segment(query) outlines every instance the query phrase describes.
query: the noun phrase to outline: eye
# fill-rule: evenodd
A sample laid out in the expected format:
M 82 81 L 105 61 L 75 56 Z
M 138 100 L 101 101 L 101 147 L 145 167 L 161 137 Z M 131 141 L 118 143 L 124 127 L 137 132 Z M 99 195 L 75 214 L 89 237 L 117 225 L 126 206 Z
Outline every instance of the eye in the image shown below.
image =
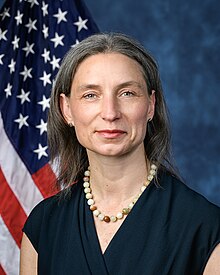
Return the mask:
M 136 94 L 132 91 L 127 90 L 127 91 L 122 92 L 121 96 L 126 97 L 130 97 L 135 95 Z
M 97 95 L 95 93 L 91 92 L 88 93 L 84 95 L 83 94 L 83 98 L 88 99 L 93 99 L 97 98 Z

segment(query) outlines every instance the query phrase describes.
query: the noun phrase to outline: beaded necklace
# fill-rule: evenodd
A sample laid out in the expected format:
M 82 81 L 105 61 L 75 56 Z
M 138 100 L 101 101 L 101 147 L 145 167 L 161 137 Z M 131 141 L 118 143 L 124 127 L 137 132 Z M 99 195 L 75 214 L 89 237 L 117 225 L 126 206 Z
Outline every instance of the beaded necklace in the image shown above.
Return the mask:
M 84 192 L 87 200 L 87 204 L 89 205 L 90 209 L 93 213 L 93 215 L 99 219 L 100 221 L 104 221 L 107 223 L 112 222 L 116 222 L 116 221 L 124 218 L 124 216 L 129 214 L 134 205 L 137 201 L 146 188 L 150 183 L 153 179 L 156 174 L 157 168 L 156 164 L 152 164 L 150 168 L 149 174 L 146 180 L 141 188 L 139 193 L 134 199 L 128 206 L 128 207 L 122 209 L 122 211 L 117 213 L 117 215 L 110 216 L 106 215 L 105 215 L 98 210 L 94 200 L 90 186 L 90 181 L 89 183 L 90 175 L 90 171 L 89 167 L 88 170 L 84 172 L 84 179 L 83 177 L 84 182 L 83 184 L 84 188 Z

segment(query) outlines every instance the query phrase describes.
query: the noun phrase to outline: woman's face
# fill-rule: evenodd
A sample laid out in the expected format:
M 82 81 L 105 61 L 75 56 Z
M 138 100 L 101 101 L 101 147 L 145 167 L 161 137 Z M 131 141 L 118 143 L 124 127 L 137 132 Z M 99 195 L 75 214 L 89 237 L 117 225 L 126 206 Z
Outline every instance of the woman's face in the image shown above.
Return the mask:
M 148 119 L 153 117 L 154 113 L 155 99 L 155 95 L 153 90 L 151 96 L 149 96 L 144 78 L 139 64 L 132 59 L 124 55 L 117 53 L 109 53 L 107 54 L 99 54 L 91 56 L 85 59 L 78 67 L 73 80 L 71 89 L 70 98 L 61 93 L 60 102 L 62 111 L 66 121 L 74 125 L 77 137 L 82 146 L 96 154 L 108 156 L 121 156 L 135 150 L 142 145 L 146 134 L 146 128 Z

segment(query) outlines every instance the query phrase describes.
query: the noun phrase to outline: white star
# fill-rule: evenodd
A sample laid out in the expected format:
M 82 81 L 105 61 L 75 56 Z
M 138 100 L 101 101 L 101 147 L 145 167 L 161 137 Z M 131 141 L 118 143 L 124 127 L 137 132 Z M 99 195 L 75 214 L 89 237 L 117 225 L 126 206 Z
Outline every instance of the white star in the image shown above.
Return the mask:
M 35 127 L 39 129 L 40 129 L 40 135 L 41 135 L 45 132 L 47 132 L 47 122 L 44 122 L 42 118 L 40 124 Z
M 0 64 L 3 65 L 3 63 L 2 59 L 4 56 L 4 54 L 1 54 L 0 57 Z
M 10 8 L 7 9 L 5 6 L 3 13 L 1 14 L 2 18 L 2 22 L 4 20 L 6 16 L 9 17 L 10 17 L 10 16 L 9 12 Z
M 30 45 L 28 41 L 26 41 L 26 47 L 25 48 L 21 48 L 26 52 L 25 56 L 27 57 L 29 53 L 35 54 L 33 53 L 35 53 L 33 49 L 34 45 L 34 43 Z
M 58 45 L 64 46 L 64 42 L 63 44 L 62 40 L 64 37 L 64 35 L 61 36 L 60 37 L 56 31 L 55 36 L 54 38 L 50 39 L 54 44 L 55 49 Z
M 15 70 L 15 66 L 16 62 L 12 59 L 11 58 L 11 62 L 8 66 L 10 69 L 10 74 L 12 74 Z
M 47 11 L 48 7 L 48 4 L 45 4 L 44 0 L 42 3 L 42 8 L 41 8 L 43 12 L 43 16 L 46 16 L 48 13 L 48 9 Z
M 12 95 L 11 91 L 12 87 L 13 86 L 8 83 L 7 86 L 7 88 L 3 90 L 6 92 L 6 98 L 7 98 Z
M 48 155 L 46 152 L 46 151 L 48 147 L 49 146 L 42 147 L 42 145 L 40 144 L 38 144 L 38 149 L 34 150 L 35 151 L 33 152 L 38 154 L 38 160 L 41 159 L 42 155 L 43 156 L 47 157 Z
M 21 102 L 22 106 L 25 101 L 30 102 L 30 100 L 28 96 L 29 96 L 30 92 L 28 91 L 26 94 L 25 92 L 22 88 L 21 90 L 21 94 L 16 97 L 21 99 Z
M 37 20 L 32 21 L 30 17 L 29 19 L 29 23 L 25 25 L 28 29 L 28 33 L 30 33 L 32 29 L 37 30 L 36 26 L 35 25 L 37 21 Z
M 48 26 L 47 28 L 45 24 L 43 24 L 43 30 L 42 31 L 45 39 L 49 36 L 48 32 L 49 30 Z
M 55 68 L 59 68 L 60 67 L 59 62 L 61 59 L 62 58 L 56 58 L 53 54 L 53 60 L 49 63 L 52 65 L 52 69 L 55 70 Z
M 78 31 L 79 33 L 83 28 L 87 30 L 88 29 L 86 25 L 86 23 L 88 20 L 89 19 L 82 20 L 82 19 L 79 15 L 78 17 L 78 21 L 76 22 L 74 22 L 74 26 L 75 24 L 78 28 L 77 32 Z
M 43 75 L 43 76 L 39 78 L 39 79 L 43 81 L 44 88 L 47 84 L 51 84 L 51 79 L 50 81 L 51 74 L 49 73 L 48 75 L 44 70 Z
M 67 22 L 67 18 L 66 20 L 65 16 L 67 13 L 67 11 L 63 12 L 62 12 L 60 8 L 58 9 L 58 13 L 53 15 L 55 17 L 57 17 L 57 21 L 58 25 L 61 21 Z
M 74 44 L 70 47 L 74 48 L 78 43 L 79 45 L 79 40 L 77 39 L 76 38 L 75 44 Z
M 18 9 L 17 14 L 17 15 L 15 18 L 16 22 L 17 20 L 16 25 L 19 26 L 17 25 L 22 24 L 22 20 L 23 14 L 22 15 Z
M 7 41 L 7 39 L 5 35 L 6 35 L 7 31 L 6 29 L 4 32 L 0 29 L 0 40 L 5 39 L 3 40 Z
M 28 77 L 32 78 L 31 72 L 32 68 L 28 69 L 26 68 L 28 67 L 24 66 L 24 71 L 20 73 L 20 74 L 24 76 L 24 82 Z
M 19 129 L 21 129 L 25 124 L 25 126 L 29 126 L 29 123 L 28 125 L 27 120 L 29 116 L 25 116 L 25 118 L 20 112 L 19 117 L 19 118 L 14 120 L 15 122 L 19 124 Z
M 43 94 L 43 98 L 42 101 L 38 102 L 38 104 L 42 105 L 42 107 L 43 111 L 47 110 L 45 109 L 48 108 L 50 107 L 50 102 L 49 104 L 50 100 L 50 98 L 46 98 Z
M 40 4 L 36 1 L 38 0 L 25 0 L 30 3 L 31 3 L 31 8 L 32 8 L 34 4 L 38 5 Z
M 14 49 L 19 48 L 18 41 L 19 43 L 20 38 L 17 37 L 17 35 L 15 35 L 14 40 L 12 42 L 13 46 L 13 50 L 16 50 Z
M 44 58 L 44 63 L 48 63 L 46 62 L 50 61 L 50 57 L 49 54 L 50 56 L 50 51 L 48 50 L 47 52 L 47 49 L 44 49 L 44 53 L 40 55 Z

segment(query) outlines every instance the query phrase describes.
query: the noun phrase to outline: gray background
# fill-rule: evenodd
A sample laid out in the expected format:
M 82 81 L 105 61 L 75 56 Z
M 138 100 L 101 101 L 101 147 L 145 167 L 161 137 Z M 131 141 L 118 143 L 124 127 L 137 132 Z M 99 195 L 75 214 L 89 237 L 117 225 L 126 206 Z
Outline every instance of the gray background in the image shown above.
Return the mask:
M 149 50 L 158 61 L 165 95 L 170 113 L 172 125 L 174 158 L 181 175 L 187 184 L 216 204 L 220 205 L 220 107 L 219 103 L 220 93 L 220 74 L 219 70 L 220 58 L 220 0 L 188 0 L 184 1 L 142 0 L 137 1 L 129 0 L 112 1 L 108 0 L 85 0 L 86 3 L 98 26 L 101 31 L 116 31 L 123 32 L 136 38 Z M 0 5 L 4 2 L 0 0 Z

